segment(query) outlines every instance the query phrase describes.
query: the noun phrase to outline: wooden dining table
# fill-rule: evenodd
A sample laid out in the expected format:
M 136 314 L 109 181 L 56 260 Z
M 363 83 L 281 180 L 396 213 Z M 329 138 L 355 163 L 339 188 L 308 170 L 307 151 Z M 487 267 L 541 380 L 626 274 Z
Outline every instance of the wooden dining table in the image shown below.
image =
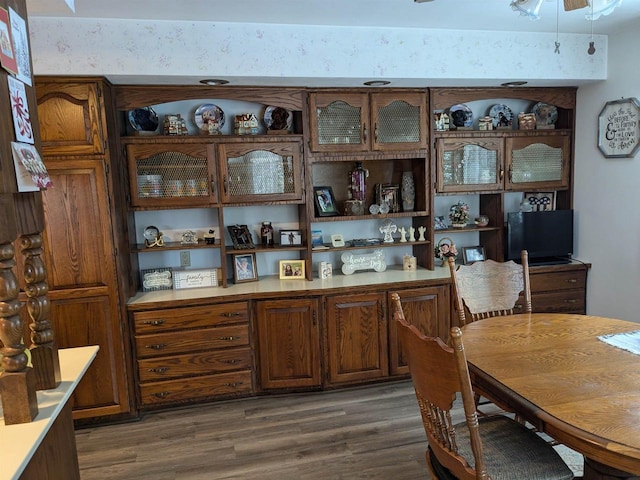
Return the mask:
M 584 455 L 584 480 L 621 479 L 640 479 L 640 355 L 603 342 L 599 336 L 629 332 L 640 331 L 640 323 L 586 315 L 568 314 L 533 313 L 491 318 L 474 322 L 463 327 L 463 341 L 474 389 L 499 405 L 523 417 L 537 428 L 559 442 Z

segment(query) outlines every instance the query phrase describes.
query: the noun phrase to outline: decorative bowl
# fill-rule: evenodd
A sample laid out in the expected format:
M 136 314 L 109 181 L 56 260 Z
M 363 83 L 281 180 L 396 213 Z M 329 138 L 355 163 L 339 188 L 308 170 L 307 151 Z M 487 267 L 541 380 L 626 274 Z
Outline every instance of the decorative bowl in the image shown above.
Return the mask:
M 483 215 L 482 215 L 474 219 L 474 221 L 475 225 L 479 227 L 484 227 L 488 225 L 489 223 L 489 219 L 487 216 Z

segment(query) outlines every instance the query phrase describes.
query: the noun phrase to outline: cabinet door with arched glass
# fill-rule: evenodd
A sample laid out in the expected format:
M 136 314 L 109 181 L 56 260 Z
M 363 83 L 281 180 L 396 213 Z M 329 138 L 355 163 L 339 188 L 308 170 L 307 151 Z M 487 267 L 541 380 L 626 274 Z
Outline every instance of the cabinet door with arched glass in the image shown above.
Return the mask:
M 371 109 L 373 130 L 372 143 L 373 150 L 413 150 L 426 148 L 427 127 L 426 94 L 419 92 L 413 93 L 371 93 Z
M 501 138 L 438 138 L 436 146 L 437 152 L 437 176 L 436 189 L 438 193 L 457 192 L 473 192 L 502 190 L 504 173 L 503 158 L 503 142 Z
M 552 189 L 556 190 L 568 188 L 569 178 L 569 170 L 570 138 L 568 134 L 559 131 L 558 134 L 532 137 L 514 137 L 506 139 L 506 161 L 508 174 L 505 180 L 505 189 L 518 191 L 536 189 Z
M 221 199 L 224 204 L 275 202 L 301 203 L 303 199 L 301 153 L 301 143 L 292 141 L 257 143 L 223 143 L 218 146 L 219 167 L 221 178 Z

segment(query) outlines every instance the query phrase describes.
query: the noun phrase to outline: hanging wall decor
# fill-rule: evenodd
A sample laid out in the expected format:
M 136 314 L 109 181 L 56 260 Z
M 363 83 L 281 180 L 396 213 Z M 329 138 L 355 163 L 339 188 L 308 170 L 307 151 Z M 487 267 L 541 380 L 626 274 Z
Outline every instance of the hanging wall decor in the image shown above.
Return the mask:
M 608 158 L 625 158 L 634 157 L 638 150 L 640 139 L 640 103 L 637 98 L 632 97 L 614 101 L 607 102 L 600 113 L 598 119 L 598 147 L 604 156 Z

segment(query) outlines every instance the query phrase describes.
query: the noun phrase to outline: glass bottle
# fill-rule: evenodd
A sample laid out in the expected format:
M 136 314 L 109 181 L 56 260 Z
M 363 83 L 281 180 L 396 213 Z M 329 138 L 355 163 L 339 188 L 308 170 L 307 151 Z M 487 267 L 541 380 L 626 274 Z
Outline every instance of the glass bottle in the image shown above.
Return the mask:
M 366 200 L 366 179 L 369 174 L 368 170 L 363 167 L 361 162 L 356 162 L 356 166 L 349 174 L 349 180 L 350 182 L 348 195 L 349 199 L 364 201 Z
M 263 246 L 274 246 L 274 241 L 273 228 L 270 221 L 263 221 L 261 229 L 261 242 Z

